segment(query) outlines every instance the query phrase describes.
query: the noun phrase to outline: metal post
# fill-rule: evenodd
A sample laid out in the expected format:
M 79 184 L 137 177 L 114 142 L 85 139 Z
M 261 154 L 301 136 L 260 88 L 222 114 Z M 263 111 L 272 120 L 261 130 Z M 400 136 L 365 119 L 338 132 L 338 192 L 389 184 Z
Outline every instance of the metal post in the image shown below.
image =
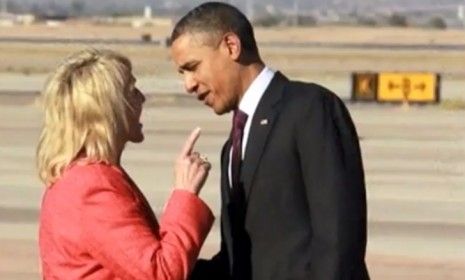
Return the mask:
M 457 9 L 457 15 L 458 19 L 462 22 L 462 27 L 465 28 L 465 10 L 464 5 L 459 5 Z
M 294 26 L 298 26 L 299 22 L 298 17 L 299 19 L 299 0 L 295 0 L 294 3 Z

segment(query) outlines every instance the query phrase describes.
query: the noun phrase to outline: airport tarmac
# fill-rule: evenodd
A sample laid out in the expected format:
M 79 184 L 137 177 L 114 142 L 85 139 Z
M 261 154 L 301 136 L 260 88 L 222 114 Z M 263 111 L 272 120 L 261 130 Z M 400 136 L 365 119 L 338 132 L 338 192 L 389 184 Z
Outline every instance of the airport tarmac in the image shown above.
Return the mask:
M 49 74 L 47 73 L 25 75 L 16 73 L 0 73 L 0 98 L 5 99 L 6 95 L 14 94 L 18 92 L 27 94 L 36 93 L 41 90 Z M 153 75 L 136 75 L 137 81 L 137 85 L 142 92 L 158 96 L 163 95 L 165 99 L 171 96 L 178 97 L 180 92 L 184 92 L 182 81 L 179 76 L 173 74 L 163 76 Z M 304 76 L 294 75 L 288 78 L 317 83 L 323 85 L 339 95 L 342 99 L 347 100 L 351 99 L 352 83 L 352 78 L 350 74 L 346 73 L 330 73 L 324 74 L 312 73 Z M 460 100 L 465 102 L 465 96 L 464 92 L 465 86 L 465 77 L 458 78 L 450 75 L 442 75 L 440 82 L 440 96 L 441 100 Z
M 447 110 L 440 106 L 415 106 L 405 107 L 393 105 L 359 104 L 347 103 L 359 133 L 366 175 L 369 225 L 368 230 L 367 262 L 372 279 L 388 280 L 419 279 L 456 280 L 463 279 L 465 272 L 465 110 Z M 9 280 L 40 279 L 37 245 L 38 215 L 43 188 L 35 173 L 34 164 L 34 154 L 41 123 L 41 115 L 35 100 L 35 95 L 3 92 L 0 97 L 0 277 Z M 197 149 L 208 156 L 213 165 L 209 179 L 201 194 L 217 216 L 219 212 L 219 152 L 229 130 L 230 116 L 217 116 L 194 100 L 182 95 L 150 95 L 142 116 L 146 140 L 139 145 L 129 144 L 123 156 L 123 164 L 147 197 L 155 212 L 159 215 L 171 190 L 173 161 L 186 135 L 196 126 L 201 126 L 203 130 Z M 201 257 L 209 257 L 217 251 L 219 242 L 218 218 L 201 253 Z

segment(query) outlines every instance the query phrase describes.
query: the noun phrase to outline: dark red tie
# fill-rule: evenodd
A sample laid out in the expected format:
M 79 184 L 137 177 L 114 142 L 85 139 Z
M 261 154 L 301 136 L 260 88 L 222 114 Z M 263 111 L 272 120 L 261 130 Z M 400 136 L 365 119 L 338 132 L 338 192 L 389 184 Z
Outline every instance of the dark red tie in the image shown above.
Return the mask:
M 232 142 L 231 167 L 231 172 L 232 190 L 238 190 L 239 186 L 240 178 L 240 171 L 242 159 L 242 141 L 244 129 L 246 122 L 248 117 L 247 114 L 238 109 L 234 111 L 233 122 L 233 126 L 231 134 Z

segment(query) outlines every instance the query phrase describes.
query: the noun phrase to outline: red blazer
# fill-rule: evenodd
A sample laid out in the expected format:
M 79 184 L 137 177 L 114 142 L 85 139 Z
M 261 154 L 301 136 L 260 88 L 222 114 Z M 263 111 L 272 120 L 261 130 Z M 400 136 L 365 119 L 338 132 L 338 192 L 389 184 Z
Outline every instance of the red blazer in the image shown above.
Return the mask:
M 175 190 L 169 200 L 159 223 L 142 193 L 122 169 L 102 163 L 75 165 L 68 168 L 61 177 L 51 188 L 47 188 L 43 198 L 40 216 L 39 246 L 44 279 L 121 279 L 128 280 L 159 279 L 187 279 L 198 256 L 201 247 L 213 223 L 213 216 L 209 208 L 195 195 L 187 191 Z

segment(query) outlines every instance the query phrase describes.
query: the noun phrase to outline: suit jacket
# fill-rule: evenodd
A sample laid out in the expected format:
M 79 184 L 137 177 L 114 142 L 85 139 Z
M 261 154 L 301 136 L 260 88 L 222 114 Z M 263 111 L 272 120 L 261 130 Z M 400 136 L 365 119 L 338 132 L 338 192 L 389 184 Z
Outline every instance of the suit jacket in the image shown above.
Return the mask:
M 222 199 L 221 222 L 222 243 L 220 252 L 212 259 L 199 261 L 193 271 L 192 279 L 221 279 L 262 280 L 307 279 L 316 280 L 369 279 L 364 259 L 366 244 L 366 200 L 363 168 L 357 133 L 349 114 L 342 101 L 328 90 L 319 85 L 290 81 L 278 71 L 261 99 L 253 117 L 241 171 L 243 195 L 241 200 L 231 198 L 227 171 L 229 158 L 230 140 L 225 143 L 222 153 L 221 195 Z
M 54 185 L 46 190 L 41 207 L 39 245 L 44 279 L 97 279 L 101 280 L 120 279 L 128 280 L 157 279 L 186 279 L 194 265 L 201 246 L 213 222 L 212 212 L 197 196 L 186 191 L 175 190 L 166 206 L 164 213 L 159 223 L 145 198 L 137 187 L 121 168 L 101 163 L 83 165 L 76 164 L 68 168 Z

